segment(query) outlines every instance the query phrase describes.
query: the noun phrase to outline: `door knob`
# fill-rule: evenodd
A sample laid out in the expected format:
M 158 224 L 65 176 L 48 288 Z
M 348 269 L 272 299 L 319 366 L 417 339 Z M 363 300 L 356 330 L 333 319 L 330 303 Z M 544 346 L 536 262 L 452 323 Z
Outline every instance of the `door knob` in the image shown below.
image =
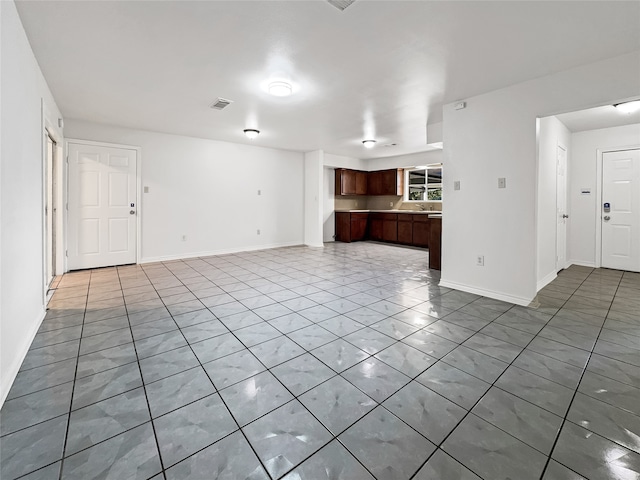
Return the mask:
M 610 219 L 610 216 L 604 216 L 604 220 L 607 221 L 611 220 Z
M 135 214 L 135 211 L 134 210 L 130 210 L 130 214 L 133 215 Z
M 563 213 L 562 218 L 569 218 L 569 215 L 568 214 L 564 214 Z

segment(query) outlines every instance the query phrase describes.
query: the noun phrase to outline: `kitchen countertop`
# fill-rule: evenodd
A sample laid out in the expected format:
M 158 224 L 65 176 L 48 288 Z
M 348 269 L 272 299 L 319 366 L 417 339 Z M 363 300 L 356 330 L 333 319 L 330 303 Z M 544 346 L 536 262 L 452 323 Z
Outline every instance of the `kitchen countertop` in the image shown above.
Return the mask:
M 433 218 L 437 218 L 442 215 L 442 211 L 428 210 L 389 210 L 375 210 L 353 209 L 346 210 L 335 210 L 335 212 L 340 213 L 381 213 L 404 214 L 422 214 L 433 215 Z

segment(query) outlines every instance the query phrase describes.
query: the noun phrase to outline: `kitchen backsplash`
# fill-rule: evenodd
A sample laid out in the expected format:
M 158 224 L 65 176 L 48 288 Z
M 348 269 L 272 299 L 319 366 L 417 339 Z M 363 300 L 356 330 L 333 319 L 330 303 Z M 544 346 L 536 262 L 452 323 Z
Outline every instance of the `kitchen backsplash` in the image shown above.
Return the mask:
M 420 205 L 424 205 L 424 210 L 442 211 L 442 202 L 427 202 L 413 203 L 403 202 L 401 196 L 335 196 L 335 210 L 351 210 L 355 209 L 376 210 L 388 210 L 392 209 L 409 210 L 420 210 Z

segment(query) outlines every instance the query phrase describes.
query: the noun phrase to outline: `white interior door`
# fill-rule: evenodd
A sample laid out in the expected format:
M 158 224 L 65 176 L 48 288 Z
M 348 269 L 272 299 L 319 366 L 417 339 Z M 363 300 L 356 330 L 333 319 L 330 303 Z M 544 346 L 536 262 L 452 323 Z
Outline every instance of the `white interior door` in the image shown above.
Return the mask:
M 557 239 L 556 252 L 556 270 L 559 271 L 566 268 L 566 230 L 568 214 L 567 213 L 567 197 L 566 193 L 567 183 L 567 149 L 559 144 L 557 147 L 557 175 L 556 190 L 557 231 L 556 234 Z
M 93 145 L 69 143 L 68 159 L 69 163 L 69 196 L 68 200 L 69 214 L 68 266 L 70 270 L 136 263 L 137 223 L 136 219 L 137 205 L 137 186 L 136 177 L 137 159 L 135 150 Z
M 631 150 L 603 153 L 602 170 L 602 202 L 601 211 L 602 233 L 602 254 L 601 263 L 603 267 L 617 269 L 633 271 L 640 271 L 640 150 Z

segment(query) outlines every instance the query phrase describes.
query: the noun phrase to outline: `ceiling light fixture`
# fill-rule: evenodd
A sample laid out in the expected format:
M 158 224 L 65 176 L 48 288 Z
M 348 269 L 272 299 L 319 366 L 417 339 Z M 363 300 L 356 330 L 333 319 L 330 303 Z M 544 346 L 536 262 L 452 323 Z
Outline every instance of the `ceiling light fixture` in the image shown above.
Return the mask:
M 292 93 L 292 85 L 286 82 L 282 81 L 277 81 L 269 83 L 268 88 L 268 93 L 274 96 L 283 97 L 290 96 Z
M 375 140 L 370 139 L 368 140 L 363 140 L 362 142 L 364 146 L 364 147 L 369 149 L 374 147 L 376 142 Z
M 255 139 L 260 133 L 260 131 L 256 129 L 245 129 L 243 131 L 247 137 L 251 140 Z
M 640 110 L 640 100 L 636 100 L 632 101 L 616 104 L 614 106 L 618 111 L 629 114 L 633 113 L 639 110 Z

